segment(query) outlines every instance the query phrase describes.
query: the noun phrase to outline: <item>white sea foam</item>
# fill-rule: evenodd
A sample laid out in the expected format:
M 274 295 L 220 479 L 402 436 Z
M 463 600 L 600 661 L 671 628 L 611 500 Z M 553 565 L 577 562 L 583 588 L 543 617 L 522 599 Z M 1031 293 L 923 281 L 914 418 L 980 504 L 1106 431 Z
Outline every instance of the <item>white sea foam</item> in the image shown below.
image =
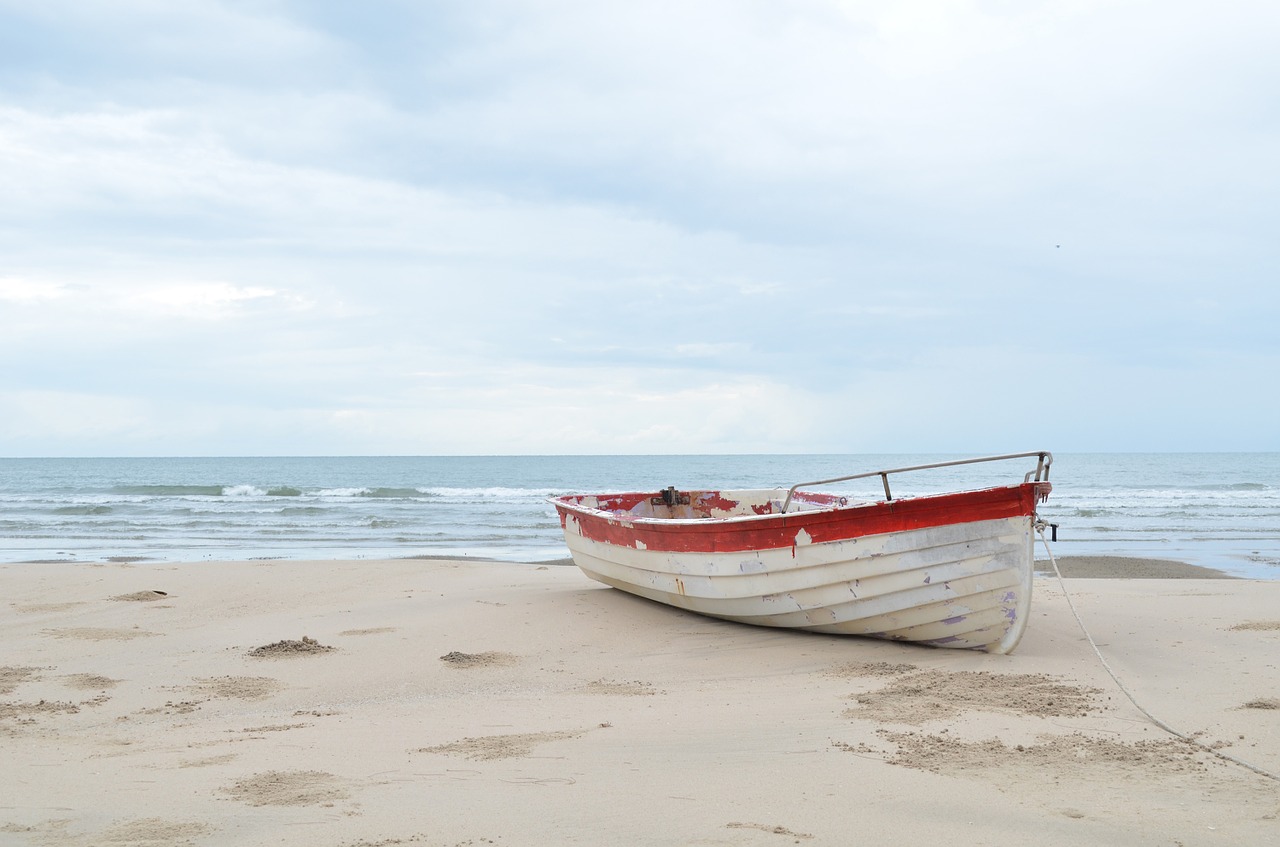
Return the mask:
M 241 484 L 239 485 L 224 487 L 222 491 L 222 495 L 228 497 L 260 497 L 266 495 L 266 490 L 247 484 Z

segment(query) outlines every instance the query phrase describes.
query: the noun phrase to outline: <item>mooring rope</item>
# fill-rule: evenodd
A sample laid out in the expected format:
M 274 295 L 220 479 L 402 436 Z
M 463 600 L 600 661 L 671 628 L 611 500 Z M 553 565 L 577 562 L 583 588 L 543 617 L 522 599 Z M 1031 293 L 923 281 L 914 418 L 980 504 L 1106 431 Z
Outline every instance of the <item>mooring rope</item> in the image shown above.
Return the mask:
M 1037 523 L 1036 529 L 1044 546 L 1067 603 L 1081 630 L 1102 665 L 1120 690 L 1137 709 L 1157 726 L 1186 743 L 1192 744 L 1223 760 L 1236 764 L 1272 780 L 1280 781 L 1280 775 L 1267 770 L 1209 746 L 1195 738 L 1179 731 L 1157 717 L 1141 705 L 1120 679 L 1103 655 L 1086 627 L 1075 606 L 1044 533 L 1044 524 Z

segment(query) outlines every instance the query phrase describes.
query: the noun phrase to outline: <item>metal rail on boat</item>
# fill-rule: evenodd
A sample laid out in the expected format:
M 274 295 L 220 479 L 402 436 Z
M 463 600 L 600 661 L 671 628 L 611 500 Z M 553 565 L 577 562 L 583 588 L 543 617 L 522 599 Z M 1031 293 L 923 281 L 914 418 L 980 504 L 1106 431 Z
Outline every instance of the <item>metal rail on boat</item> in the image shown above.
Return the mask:
M 1046 450 L 1029 452 L 999 455 L 956 460 L 868 472 L 820 480 L 797 483 L 789 489 L 780 512 L 786 513 L 794 494 L 800 487 L 819 485 L 879 476 L 882 480 L 886 501 L 893 499 L 888 480 L 888 475 L 907 472 L 970 464 L 1030 457 L 1038 457 L 1037 468 L 1025 475 L 1024 482 L 1035 481 L 1047 481 L 1052 460 L 1052 454 Z

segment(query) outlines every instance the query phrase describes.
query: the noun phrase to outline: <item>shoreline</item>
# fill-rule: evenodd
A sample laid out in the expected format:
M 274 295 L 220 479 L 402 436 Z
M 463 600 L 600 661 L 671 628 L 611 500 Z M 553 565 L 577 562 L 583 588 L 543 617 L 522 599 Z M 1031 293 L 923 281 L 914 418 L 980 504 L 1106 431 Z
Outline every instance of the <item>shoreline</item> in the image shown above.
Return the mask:
M 1168 579 L 1237 579 L 1241 578 L 1221 570 L 1193 564 L 1179 560 L 1117 555 L 1074 555 L 1055 557 L 1058 568 L 1064 578 Z M 1036 559 L 1034 571 L 1038 574 L 1053 574 L 1052 563 L 1047 559 Z
M 594 583 L 572 567 L 453 559 L 309 560 L 0 564 L 0 634 L 7 651 L 0 671 L 1 841 L 17 845 L 190 844 L 199 847 L 266 843 L 312 847 L 481 844 L 828 844 L 938 840 L 1054 847 L 1084 843 L 1266 843 L 1280 832 L 1280 785 L 1174 739 L 1147 720 L 1119 693 L 1082 636 L 1056 580 L 1038 580 L 1028 630 L 1017 652 L 1002 656 L 737 625 L 676 610 Z M 1109 662 L 1147 709 L 1174 726 L 1271 772 L 1280 771 L 1280 582 L 1167 575 L 1167 563 L 1108 562 L 1108 579 L 1086 576 L 1081 563 L 1062 559 L 1078 609 Z
M 1181 560 L 1117 554 L 1113 555 L 1071 555 L 1055 557 L 1063 578 L 1210 579 L 1246 579 L 1219 569 L 1194 564 Z M 318 559 L 279 557 L 262 557 L 247 559 L 173 562 L 169 560 L 142 556 L 113 556 L 100 559 L 71 560 L 67 559 L 34 559 L 0 564 L 20 566 L 37 565 L 138 565 L 151 566 L 180 565 L 184 566 L 217 565 L 233 562 L 255 563 L 268 562 L 301 562 L 306 561 L 330 563 L 353 562 L 402 561 L 487 563 L 531 567 L 576 567 L 573 558 L 567 557 L 531 562 L 517 562 L 487 557 L 428 554 L 415 554 L 405 556 L 374 559 L 354 558 Z M 1033 568 L 1037 574 L 1053 574 L 1050 560 L 1036 558 Z

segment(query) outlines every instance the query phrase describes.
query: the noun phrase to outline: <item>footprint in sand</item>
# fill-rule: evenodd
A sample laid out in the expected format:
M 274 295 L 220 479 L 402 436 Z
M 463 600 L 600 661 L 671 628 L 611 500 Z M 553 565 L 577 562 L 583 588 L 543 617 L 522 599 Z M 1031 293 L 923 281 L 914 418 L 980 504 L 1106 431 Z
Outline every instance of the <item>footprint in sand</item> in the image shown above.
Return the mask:
M 1167 775 L 1204 772 L 1206 767 L 1192 747 L 1178 740 L 1157 740 L 1130 742 L 1091 737 L 1079 732 L 1061 736 L 1044 736 L 1041 743 L 1009 747 L 1000 740 L 970 741 L 924 733 L 892 733 L 881 729 L 878 734 L 897 745 L 897 752 L 885 761 L 890 764 L 942 774 L 980 774 L 984 772 L 1013 771 L 1025 777 L 1028 772 L 1051 776 L 1068 771 L 1083 780 L 1091 770 L 1106 772 L 1140 772 Z
M 522 758 L 530 755 L 535 747 L 549 742 L 572 739 L 584 735 L 587 730 L 566 731 L 500 735 L 464 738 L 460 741 L 414 750 L 420 753 L 439 753 L 460 755 L 471 760 L 490 760 L 510 758 Z
M 639 681 L 616 682 L 601 679 L 590 682 L 584 688 L 587 693 L 602 695 L 640 696 L 652 696 L 658 693 L 651 683 Z
M 71 688 L 82 690 L 103 690 L 115 687 L 120 681 L 101 675 L 85 673 L 66 675 L 64 684 Z
M 212 828 L 204 823 L 185 821 L 171 821 L 159 818 L 146 818 L 126 821 L 113 825 L 102 834 L 102 842 L 114 844 L 172 844 L 183 843 L 183 840 L 197 837 L 210 833 Z
M 1230 627 L 1228 631 L 1280 631 L 1280 621 L 1250 621 Z
M 19 686 L 25 682 L 39 678 L 41 669 L 34 667 L 6 666 L 0 668 L 0 694 L 10 694 Z
M 141 602 L 151 602 L 166 599 L 172 599 L 168 592 L 157 590 L 148 590 L 119 595 L 109 598 L 114 601 Z
M 230 753 L 198 759 L 190 759 L 179 762 L 178 768 L 196 768 L 207 767 L 229 763 L 237 758 L 239 754 Z
M 874 662 L 852 662 L 840 664 L 827 671 L 827 675 L 840 678 L 855 677 L 869 677 L 896 676 L 914 672 L 920 670 L 917 666 L 905 663 L 892 663 L 884 661 L 876 661 Z
M 37 716 L 45 716 L 57 714 L 78 714 L 80 710 L 80 704 L 41 700 L 37 702 L 0 702 L 0 720 L 11 719 L 16 719 L 20 722 L 29 723 Z
M 49 630 L 44 630 L 43 634 L 62 639 L 76 639 L 96 641 L 108 641 L 131 640 L 140 638 L 157 637 L 160 633 L 153 632 L 136 629 L 119 629 L 87 627 L 83 628 L 72 628 Z
M 339 636 L 359 636 L 389 633 L 397 631 L 397 627 L 378 627 L 374 628 L 353 629 L 340 632 Z
M 1099 708 L 1096 704 L 1097 689 L 1066 684 L 1046 674 L 1010 674 L 981 671 L 946 672 L 930 670 L 891 676 L 886 686 L 876 690 L 851 696 L 860 706 L 845 711 L 844 716 L 901 724 L 920 724 L 934 720 L 950 718 L 964 709 L 1018 713 L 1044 717 L 1078 716 Z
M 333 774 L 317 771 L 268 771 L 238 780 L 220 791 L 232 798 L 251 806 L 280 806 L 331 805 L 350 796 L 346 782 Z
M 66 611 L 81 605 L 85 605 L 83 601 L 69 601 L 71 602 L 50 603 L 13 605 L 14 610 L 23 613 L 42 613 Z
M 251 700 L 265 699 L 282 688 L 282 684 L 274 678 L 264 677 L 223 676 L 225 677 L 203 678 L 197 679 L 194 685 L 186 686 L 182 689 L 213 698 Z
M 810 839 L 814 837 L 812 834 L 796 832 L 782 826 L 753 823 L 730 822 L 726 824 L 726 828 L 735 829 L 752 829 L 774 834 L 786 836 L 796 839 Z

